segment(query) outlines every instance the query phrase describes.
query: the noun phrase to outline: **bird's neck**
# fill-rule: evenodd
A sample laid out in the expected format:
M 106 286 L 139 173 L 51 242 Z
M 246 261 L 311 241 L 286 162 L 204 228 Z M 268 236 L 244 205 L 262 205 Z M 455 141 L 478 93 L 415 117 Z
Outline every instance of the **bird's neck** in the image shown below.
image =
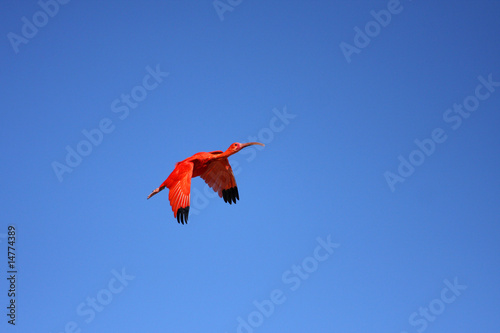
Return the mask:
M 223 159 L 228 157 L 234 154 L 236 152 L 227 150 L 226 151 L 220 154 L 215 158 L 219 159 Z

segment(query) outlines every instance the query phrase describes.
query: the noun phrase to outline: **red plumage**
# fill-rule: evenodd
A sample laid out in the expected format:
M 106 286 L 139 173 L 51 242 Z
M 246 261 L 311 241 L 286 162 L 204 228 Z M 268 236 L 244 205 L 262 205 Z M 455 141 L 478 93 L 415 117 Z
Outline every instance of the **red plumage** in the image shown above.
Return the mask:
M 204 152 L 197 153 L 190 157 L 182 161 L 177 163 L 173 171 L 163 183 L 148 196 L 148 199 L 164 189 L 165 187 L 169 189 L 169 199 L 175 218 L 182 224 L 187 223 L 190 205 L 190 198 L 191 178 L 200 176 L 224 201 L 230 204 L 235 203 L 239 198 L 239 194 L 233 172 L 227 158 L 232 155 L 238 152 L 242 149 L 251 145 L 258 145 L 265 146 L 261 143 L 253 142 L 241 144 L 236 142 L 232 144 L 225 152 L 220 151 Z

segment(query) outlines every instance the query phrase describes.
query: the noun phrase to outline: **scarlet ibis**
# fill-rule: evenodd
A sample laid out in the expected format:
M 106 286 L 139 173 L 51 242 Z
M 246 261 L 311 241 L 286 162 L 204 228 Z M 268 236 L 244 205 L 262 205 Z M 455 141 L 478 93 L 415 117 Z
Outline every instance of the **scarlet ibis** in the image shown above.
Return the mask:
M 225 151 L 200 152 L 177 163 L 174 169 L 167 179 L 146 198 L 148 199 L 161 191 L 166 187 L 169 188 L 169 200 L 175 217 L 179 223 L 187 223 L 190 205 L 190 196 L 191 178 L 200 176 L 224 201 L 230 204 L 235 203 L 239 198 L 238 190 L 231 166 L 228 161 L 228 157 L 251 145 L 257 145 L 264 146 L 264 144 L 257 142 L 241 143 L 235 142 Z

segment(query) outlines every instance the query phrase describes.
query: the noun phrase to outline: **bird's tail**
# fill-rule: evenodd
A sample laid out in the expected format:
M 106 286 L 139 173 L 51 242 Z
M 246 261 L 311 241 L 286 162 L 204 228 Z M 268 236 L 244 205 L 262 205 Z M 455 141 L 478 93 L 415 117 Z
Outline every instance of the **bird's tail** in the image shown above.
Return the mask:
M 161 186 L 159 187 L 152 192 L 147 198 L 148 199 L 161 191 L 165 188 L 165 186 Z

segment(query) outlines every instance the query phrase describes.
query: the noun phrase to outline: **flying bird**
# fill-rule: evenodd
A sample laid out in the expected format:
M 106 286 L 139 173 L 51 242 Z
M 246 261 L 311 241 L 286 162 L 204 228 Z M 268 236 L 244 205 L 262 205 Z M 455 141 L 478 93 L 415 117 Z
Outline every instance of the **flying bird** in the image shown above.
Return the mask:
M 190 205 L 190 198 L 191 178 L 200 176 L 224 201 L 230 204 L 235 203 L 239 198 L 238 190 L 231 166 L 228 161 L 228 157 L 251 145 L 257 145 L 264 146 L 264 144 L 257 142 L 241 143 L 235 142 L 225 151 L 200 152 L 177 163 L 174 169 L 167 179 L 146 198 L 148 199 L 155 195 L 167 187 L 169 190 L 169 200 L 175 217 L 179 223 L 187 223 Z

